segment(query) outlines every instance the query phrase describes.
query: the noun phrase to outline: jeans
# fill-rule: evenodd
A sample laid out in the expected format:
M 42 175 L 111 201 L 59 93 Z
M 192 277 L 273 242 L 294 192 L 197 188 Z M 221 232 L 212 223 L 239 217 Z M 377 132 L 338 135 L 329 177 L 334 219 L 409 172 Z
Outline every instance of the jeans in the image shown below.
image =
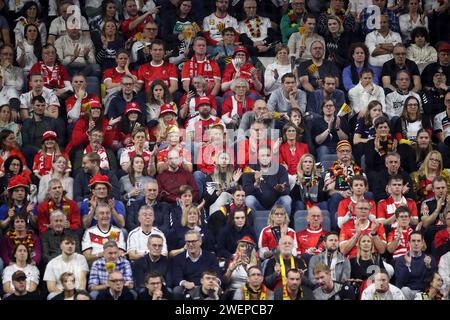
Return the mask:
M 197 184 L 199 191 L 199 199 L 202 199 L 202 196 L 205 188 L 206 178 L 207 177 L 206 174 L 201 171 L 195 171 L 193 174 L 195 180 Z
M 323 157 L 326 155 L 331 154 L 335 154 L 336 152 L 336 148 L 335 146 L 331 147 L 324 145 L 322 145 L 317 148 L 316 149 L 316 150 L 318 161 L 323 161 Z
M 251 195 L 247 196 L 246 195 L 245 202 L 247 207 L 250 207 L 254 212 L 256 211 L 269 210 L 272 208 L 267 208 L 263 207 L 259 201 L 255 196 Z M 291 196 L 285 195 L 278 198 L 273 205 L 279 204 L 283 206 L 290 217 L 291 213 L 291 209 L 292 201 Z

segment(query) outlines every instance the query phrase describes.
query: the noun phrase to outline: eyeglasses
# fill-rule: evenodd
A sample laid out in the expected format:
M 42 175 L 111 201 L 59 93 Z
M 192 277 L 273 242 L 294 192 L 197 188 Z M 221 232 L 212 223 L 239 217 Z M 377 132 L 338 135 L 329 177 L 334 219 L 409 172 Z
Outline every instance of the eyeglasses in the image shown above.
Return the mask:
M 430 159 L 431 162 L 439 163 L 442 162 L 438 159 L 435 159 L 431 158 Z
M 338 150 L 339 153 L 351 153 L 351 150 L 347 150 L 343 149 L 345 150 Z

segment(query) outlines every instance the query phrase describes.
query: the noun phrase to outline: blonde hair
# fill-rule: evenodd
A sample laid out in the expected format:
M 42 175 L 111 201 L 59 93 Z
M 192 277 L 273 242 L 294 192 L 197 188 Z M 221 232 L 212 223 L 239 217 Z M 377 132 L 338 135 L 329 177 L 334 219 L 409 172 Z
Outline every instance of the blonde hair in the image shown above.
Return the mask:
M 311 176 L 314 177 L 318 176 L 316 172 L 316 169 L 315 158 L 312 154 L 308 153 L 304 153 L 306 154 L 303 154 L 297 166 L 297 177 L 298 181 L 301 181 L 303 178 L 302 169 L 302 165 L 306 158 L 308 157 L 312 158 L 313 162 L 313 168 L 312 166 Z
M 225 151 L 224 150 L 220 152 L 215 156 L 215 163 L 214 172 L 212 175 L 212 180 L 217 183 L 221 185 L 223 189 L 229 189 L 231 186 L 232 181 L 233 183 L 233 172 L 234 166 L 231 160 L 231 156 Z M 218 163 L 219 158 L 222 154 L 226 155 L 230 161 L 226 168 L 225 177 L 225 182 L 223 179 L 221 173 L 220 167 Z
M 425 175 L 427 178 L 429 174 L 428 165 L 430 161 L 430 159 L 432 155 L 436 155 L 438 158 L 440 162 L 438 170 L 440 176 L 443 166 L 443 161 L 442 156 L 440 152 L 436 150 L 433 150 L 428 153 L 418 171 L 420 175 Z
M 374 242 L 372 238 L 369 234 L 362 234 L 359 238 L 356 245 L 357 247 L 357 253 L 356 260 L 358 265 L 361 257 L 361 242 L 364 237 L 368 237 L 371 241 L 372 244 L 371 249 L 371 256 L 370 258 L 374 264 L 376 261 L 376 256 L 373 254 L 374 250 Z
M 285 215 L 285 220 L 284 224 L 287 225 L 289 225 L 290 220 L 288 214 L 283 206 L 279 204 L 275 205 L 274 205 L 271 210 L 268 217 L 268 222 L 267 222 L 269 226 L 274 226 L 274 219 L 273 217 L 276 211 L 282 209 Z
M 187 220 L 188 214 L 195 211 L 196 212 L 198 217 L 197 224 L 199 227 L 201 224 L 200 211 L 196 206 L 192 205 L 188 207 L 183 209 L 182 211 L 181 224 L 183 226 L 187 226 L 188 222 Z

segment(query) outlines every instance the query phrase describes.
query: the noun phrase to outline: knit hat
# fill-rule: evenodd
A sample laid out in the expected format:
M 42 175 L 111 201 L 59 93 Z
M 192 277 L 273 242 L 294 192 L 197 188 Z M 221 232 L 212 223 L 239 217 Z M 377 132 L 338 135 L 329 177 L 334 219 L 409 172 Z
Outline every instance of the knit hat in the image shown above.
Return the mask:
M 167 103 L 169 104 L 164 104 L 161 106 L 160 113 L 160 117 L 167 113 L 172 113 L 176 116 L 178 115 L 177 108 L 176 104 L 174 103 Z
M 44 133 L 42 137 L 42 142 L 43 142 L 48 139 L 55 139 L 56 141 L 57 137 L 57 133 L 53 131 L 48 131 L 44 132 Z
M 21 175 L 17 175 L 10 179 L 10 180 L 8 184 L 7 190 L 10 190 L 19 187 L 24 187 L 28 189 L 29 187 L 29 183 L 27 179 Z
M 336 151 L 338 151 L 342 148 L 345 147 L 349 147 L 351 150 L 351 145 L 348 140 L 342 140 L 338 142 L 336 147 Z
M 108 176 L 103 175 L 99 174 L 94 175 L 89 181 L 89 186 L 91 189 L 94 188 L 96 184 L 104 184 L 108 186 L 110 188 L 112 187 L 109 180 Z
M 142 114 L 142 112 L 139 105 L 137 103 L 133 102 L 129 102 L 128 104 L 127 102 L 126 108 L 124 114 L 127 115 L 131 112 L 138 112 L 136 113 Z

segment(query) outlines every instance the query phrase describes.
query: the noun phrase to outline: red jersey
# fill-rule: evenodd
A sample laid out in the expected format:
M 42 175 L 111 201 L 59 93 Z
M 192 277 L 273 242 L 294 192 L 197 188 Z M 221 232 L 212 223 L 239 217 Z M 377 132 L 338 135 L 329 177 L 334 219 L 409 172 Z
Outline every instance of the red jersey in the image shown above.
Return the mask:
M 172 149 L 168 149 L 170 148 L 169 146 L 157 152 L 157 163 L 163 162 L 167 162 L 168 161 L 167 156 L 168 152 Z M 190 152 L 184 147 L 180 146 L 177 146 L 179 153 L 180 158 L 184 159 L 190 163 L 192 163 L 192 160 Z
M 140 66 L 137 73 L 138 81 L 145 84 L 145 91 L 147 92 L 152 82 L 157 79 L 164 81 L 167 86 L 170 87 L 170 80 L 178 81 L 178 77 L 177 72 L 175 65 L 168 63 L 163 62 L 159 65 L 155 65 L 151 62 Z
M 317 230 L 311 230 L 308 225 L 306 229 L 297 233 L 297 245 L 298 255 L 306 253 L 308 249 L 313 248 L 317 248 L 316 254 L 320 253 L 324 250 L 324 246 L 323 241 L 320 243 L 318 243 L 321 236 L 328 233 L 321 228 Z
M 438 231 L 435 235 L 434 242 L 435 249 L 445 244 L 449 241 L 450 237 L 450 232 L 448 228 Z
M 196 97 L 192 99 L 191 99 L 188 107 L 188 111 L 185 119 L 189 119 L 197 115 L 198 115 L 198 111 L 196 108 L 196 106 L 200 97 Z M 216 110 L 217 112 L 217 102 L 215 96 L 209 95 L 203 95 L 206 96 L 210 99 L 212 109 Z M 186 102 L 187 94 L 185 94 L 181 97 L 180 102 L 180 106 L 181 106 Z
M 355 220 L 351 219 L 342 226 L 339 236 L 339 240 L 340 244 L 347 242 L 351 238 L 356 234 L 355 225 Z M 386 243 L 385 230 L 382 224 L 379 224 L 376 231 L 380 240 Z M 361 234 L 369 234 L 372 232 L 372 228 L 373 222 L 369 221 L 365 229 L 361 229 Z M 356 244 L 346 256 L 349 259 L 357 256 L 357 249 Z
M 137 26 L 134 30 L 130 30 L 130 24 L 140 16 L 132 17 L 131 17 L 123 21 L 121 24 L 122 31 L 124 35 L 124 39 L 128 39 L 132 38 L 138 33 L 143 32 L 144 28 L 145 25 L 150 22 L 153 22 L 153 18 L 152 15 L 148 15 L 146 19 Z
M 119 71 L 116 66 L 115 68 L 110 68 L 105 70 L 103 73 L 103 83 L 104 83 L 108 80 L 112 80 L 113 83 L 120 83 L 122 76 L 126 75 L 125 74 L 125 71 Z M 135 70 L 130 70 L 130 71 L 133 75 L 137 75 Z
M 396 258 L 406 254 L 410 249 L 409 242 L 409 236 L 414 230 L 410 227 L 409 226 L 407 230 L 402 230 L 402 235 L 399 241 L 397 249 L 395 250 L 393 254 L 393 258 Z M 398 228 L 393 228 L 389 233 L 387 239 L 388 244 L 394 241 L 395 236 L 397 232 Z
M 352 219 L 356 219 L 356 215 L 354 214 L 355 210 L 356 202 L 352 197 L 348 197 L 343 199 L 339 202 L 338 211 L 338 220 L 346 215 L 349 210 L 349 205 L 352 209 Z M 370 215 L 373 215 L 373 217 L 376 217 L 376 204 L 374 200 L 364 198 L 371 204 L 371 208 Z
M 297 167 L 301 157 L 306 153 L 309 153 L 309 148 L 307 144 L 300 142 L 296 142 L 295 151 L 291 152 L 289 145 L 286 141 L 285 143 L 281 144 L 279 152 L 279 160 L 280 164 L 285 164 L 288 168 L 288 174 L 293 175 L 297 175 Z
M 212 60 L 206 59 L 202 61 L 197 61 L 195 54 L 190 60 L 185 62 L 182 69 L 181 74 L 181 80 L 183 81 L 188 80 L 192 81 L 193 77 L 200 75 L 204 77 L 207 84 L 207 95 L 211 94 L 211 92 L 215 85 L 215 80 L 221 80 L 221 72 L 219 67 L 216 61 Z
M 221 122 L 220 118 L 214 116 L 210 116 L 208 119 L 204 119 L 199 116 L 201 115 L 197 115 L 189 120 L 187 123 L 186 128 L 186 133 L 189 133 L 193 135 L 194 139 L 194 141 L 199 142 L 203 141 L 204 142 L 208 142 L 208 137 L 206 133 L 209 126 L 213 124 L 221 123 Z
M 249 87 L 251 91 L 256 91 L 254 85 L 254 80 L 250 70 L 254 68 L 255 67 L 251 64 L 247 63 L 241 66 L 239 72 L 239 78 L 242 78 L 248 81 Z M 233 81 L 237 72 L 237 71 L 233 63 L 230 63 L 226 65 L 222 78 L 222 84 L 227 83 L 229 83 Z M 259 71 L 257 74 L 257 78 L 260 82 L 261 81 Z
M 272 230 L 272 226 L 265 226 L 267 227 L 263 228 L 259 236 L 258 247 L 261 248 L 266 248 L 270 250 L 275 250 L 278 246 L 278 242 Z M 294 230 L 290 228 L 288 228 L 287 233 L 287 235 L 291 237 L 294 241 L 293 254 L 295 256 L 297 252 L 297 241 L 296 234 Z
M 67 165 L 66 172 L 70 172 L 71 170 L 71 166 L 70 161 L 68 155 L 64 153 L 60 153 L 56 154 L 57 153 L 47 154 L 49 153 L 44 154 L 42 150 L 39 150 L 37 154 L 35 155 L 33 165 L 33 172 L 38 174 L 41 176 L 48 174 L 52 172 L 52 167 L 53 161 L 56 155 L 63 155 L 67 162 Z
M 210 174 L 214 173 L 216 153 L 217 154 L 223 150 L 224 150 L 228 153 L 233 161 L 234 163 L 234 157 L 233 153 L 234 153 L 232 149 L 228 148 L 225 149 L 225 146 L 216 146 L 210 143 L 207 144 L 207 145 L 201 148 L 198 154 L 197 161 L 197 169 L 203 172 L 203 173 Z
M 377 211 L 377 218 L 383 218 L 388 219 L 394 215 L 397 208 L 402 205 L 404 206 L 406 205 L 409 209 L 412 217 L 418 217 L 418 210 L 415 201 L 411 199 L 403 197 L 400 202 L 395 202 L 391 195 L 386 199 L 380 200 L 378 204 Z
M 237 101 L 234 96 L 229 96 L 223 101 L 222 108 L 222 119 L 225 115 L 226 116 L 230 118 L 237 114 L 241 117 L 242 117 L 245 112 L 253 110 L 253 106 L 254 102 L 253 101 L 250 97 L 246 97 L 245 100 L 245 107 L 244 105 L 244 101 Z
M 70 224 L 70 229 L 73 231 L 79 230 L 82 227 L 81 222 L 80 210 L 76 202 L 65 197 L 63 197 L 60 206 L 58 207 L 53 200 L 46 200 L 40 203 L 37 208 L 38 214 L 37 222 L 38 222 L 39 233 L 42 235 L 47 229 L 50 222 L 50 215 L 53 211 L 58 209 L 62 211 L 67 218 Z
M 64 81 L 70 81 L 70 77 L 68 72 L 66 68 L 62 65 L 56 64 L 52 67 L 47 66 L 43 61 L 38 61 L 40 62 L 35 63 L 30 70 L 30 75 L 38 73 L 42 74 L 43 78 L 44 86 L 50 89 L 57 89 L 65 87 Z M 31 86 L 30 89 L 31 91 Z
M 100 99 L 94 94 L 90 93 L 87 93 L 83 99 L 82 97 L 81 104 L 80 113 L 78 117 L 79 118 L 80 118 L 84 117 L 87 107 L 82 107 L 88 102 L 91 100 L 95 100 L 101 103 Z M 72 110 L 75 105 L 77 101 L 77 99 L 74 94 L 73 96 L 69 96 L 65 101 L 66 107 L 67 114 L 68 113 Z
M 249 165 L 258 163 L 258 154 L 259 146 L 266 145 L 272 147 L 272 141 L 265 139 L 261 141 L 257 140 L 255 145 L 251 145 L 248 138 L 238 143 L 237 154 L 237 163 L 240 168 L 244 168 Z M 274 161 L 279 159 L 273 159 Z

